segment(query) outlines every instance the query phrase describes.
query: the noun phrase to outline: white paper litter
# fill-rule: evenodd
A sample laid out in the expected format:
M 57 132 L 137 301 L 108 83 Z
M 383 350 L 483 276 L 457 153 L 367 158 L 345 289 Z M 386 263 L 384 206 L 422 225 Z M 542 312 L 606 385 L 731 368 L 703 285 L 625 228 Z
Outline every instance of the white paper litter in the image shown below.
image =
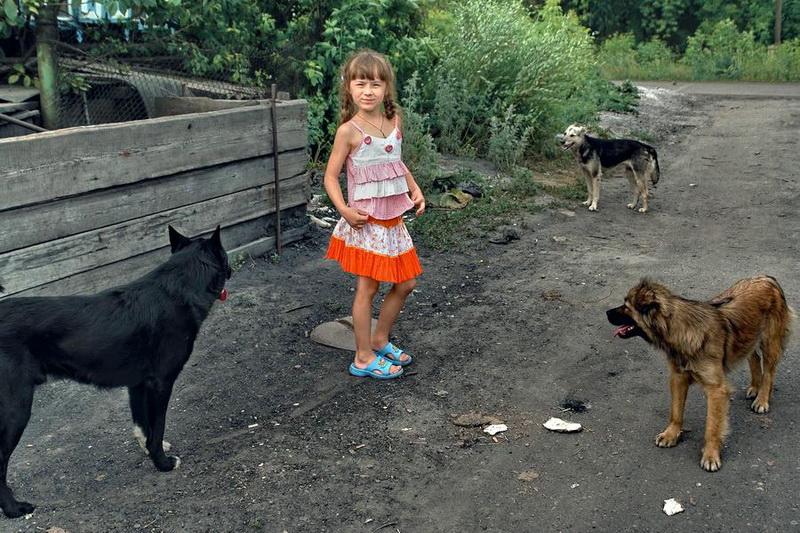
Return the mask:
M 493 436 L 499 433 L 507 431 L 508 427 L 504 424 L 493 424 L 486 427 L 483 431 Z
M 684 507 L 673 498 L 670 499 L 664 501 L 663 512 L 669 516 L 679 513 L 684 511 Z
M 577 432 L 583 430 L 581 424 L 577 423 L 568 422 L 561 419 L 552 417 L 542 425 L 547 429 L 551 431 L 568 433 Z

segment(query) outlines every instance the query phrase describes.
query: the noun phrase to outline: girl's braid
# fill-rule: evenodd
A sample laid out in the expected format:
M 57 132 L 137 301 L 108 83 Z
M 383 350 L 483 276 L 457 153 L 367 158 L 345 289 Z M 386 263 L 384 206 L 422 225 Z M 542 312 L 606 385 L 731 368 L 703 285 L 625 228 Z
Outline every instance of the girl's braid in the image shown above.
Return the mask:
M 384 98 L 384 103 L 385 116 L 390 120 L 395 118 L 396 112 L 396 105 L 391 95 L 387 94 Z

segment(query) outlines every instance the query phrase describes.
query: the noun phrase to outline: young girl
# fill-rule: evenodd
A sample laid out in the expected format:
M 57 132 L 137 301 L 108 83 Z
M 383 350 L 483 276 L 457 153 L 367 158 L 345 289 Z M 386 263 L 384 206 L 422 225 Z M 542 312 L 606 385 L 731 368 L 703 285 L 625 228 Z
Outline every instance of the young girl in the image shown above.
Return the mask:
M 343 68 L 341 94 L 341 119 L 324 177 L 324 184 L 327 194 L 342 217 L 335 228 L 325 257 L 339 262 L 343 270 L 358 276 L 352 312 L 356 347 L 355 358 L 348 371 L 354 376 L 387 379 L 402 376 L 404 366 L 412 362 L 411 356 L 389 342 L 390 331 L 422 271 L 413 243 L 402 219 L 402 214 L 414 206 L 418 217 L 425 211 L 425 200 L 420 188 L 401 159 L 402 136 L 400 119 L 395 100 L 394 74 L 386 58 L 374 51 L 366 50 L 352 55 Z M 381 281 L 394 284 L 382 303 L 375 332 L 371 334 L 372 303 Z M 346 161 L 348 199 L 345 203 L 338 176 Z

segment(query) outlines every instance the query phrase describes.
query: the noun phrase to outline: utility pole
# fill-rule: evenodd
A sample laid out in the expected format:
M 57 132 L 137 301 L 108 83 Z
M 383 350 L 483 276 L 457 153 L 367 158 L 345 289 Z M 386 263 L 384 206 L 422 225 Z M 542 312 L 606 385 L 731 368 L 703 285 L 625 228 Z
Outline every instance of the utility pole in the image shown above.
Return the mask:
M 782 0 L 775 0 L 775 13 L 774 36 L 774 44 L 781 44 L 781 34 L 782 30 L 781 26 L 782 18 Z

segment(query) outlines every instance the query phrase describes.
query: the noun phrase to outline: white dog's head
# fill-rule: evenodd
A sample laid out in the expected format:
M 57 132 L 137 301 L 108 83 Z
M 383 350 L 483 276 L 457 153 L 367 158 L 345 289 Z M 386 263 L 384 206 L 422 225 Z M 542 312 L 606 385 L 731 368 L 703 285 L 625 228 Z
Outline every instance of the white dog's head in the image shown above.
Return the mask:
M 583 126 L 576 124 L 572 124 L 567 127 L 564 133 L 557 135 L 557 139 L 561 144 L 563 150 L 568 150 L 581 145 L 588 130 Z

